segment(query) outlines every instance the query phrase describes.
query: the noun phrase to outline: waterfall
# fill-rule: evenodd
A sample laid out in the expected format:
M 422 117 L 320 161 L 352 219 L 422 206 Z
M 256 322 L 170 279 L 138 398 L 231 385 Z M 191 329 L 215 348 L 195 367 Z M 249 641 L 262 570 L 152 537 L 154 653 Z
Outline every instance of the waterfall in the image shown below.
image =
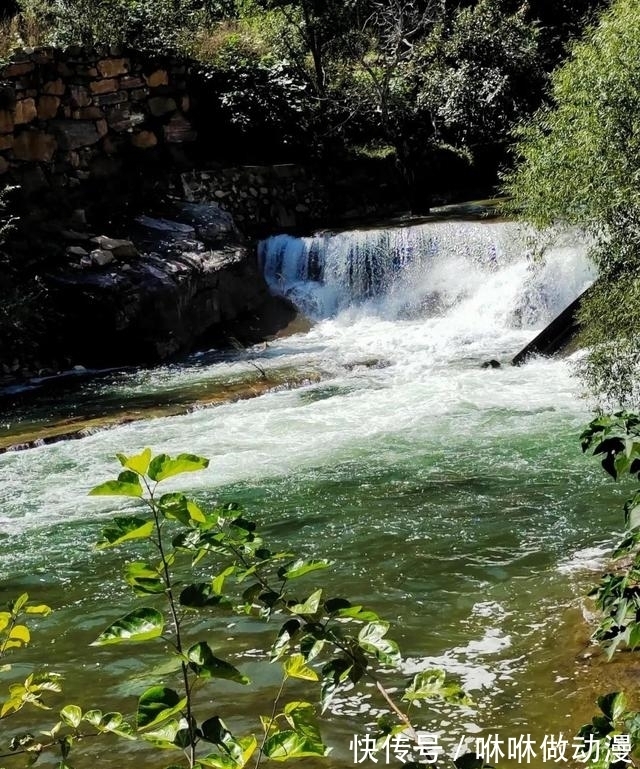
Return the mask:
M 310 237 L 274 236 L 259 243 L 259 256 L 265 277 L 272 291 L 288 298 L 304 313 L 315 320 L 333 317 L 348 309 L 396 320 L 447 316 L 458 311 L 472 312 L 481 318 L 500 316 L 503 323 L 516 327 L 532 327 L 549 320 L 563 309 L 593 281 L 595 273 L 586 256 L 587 245 L 576 231 L 535 233 L 513 222 L 448 221 L 423 223 L 411 226 L 316 234 Z

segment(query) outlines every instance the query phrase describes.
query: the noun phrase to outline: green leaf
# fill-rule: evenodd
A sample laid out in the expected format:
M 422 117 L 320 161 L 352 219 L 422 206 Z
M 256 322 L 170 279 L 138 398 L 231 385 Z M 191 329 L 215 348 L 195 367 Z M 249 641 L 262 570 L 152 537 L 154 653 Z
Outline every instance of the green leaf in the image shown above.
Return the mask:
M 176 743 L 179 741 L 179 734 L 186 725 L 186 719 L 177 720 L 172 719 L 156 729 L 151 730 L 141 735 L 144 740 L 161 749 L 174 750 L 181 750 L 180 746 Z
M 228 608 L 232 605 L 229 600 L 220 595 L 215 593 L 211 583 L 202 583 L 190 584 L 184 588 L 181 593 L 179 599 L 181 605 L 190 608 L 204 608 L 219 607 Z
M 445 672 L 438 669 L 429 669 L 416 674 L 412 682 L 403 695 L 402 700 L 414 703 L 419 706 L 421 700 L 439 699 L 458 705 L 468 705 L 472 702 L 457 683 L 447 681 Z
M 128 540 L 147 538 L 153 533 L 154 526 L 153 521 L 144 519 L 136 516 L 126 516 L 122 517 L 114 517 L 111 523 L 102 529 L 102 538 L 97 545 L 98 550 L 116 546 Z
M 292 654 L 283 664 L 284 674 L 289 677 L 312 681 L 318 681 L 319 677 L 316 671 L 306 665 L 305 657 L 301 654 Z
M 146 729 L 157 725 L 184 709 L 187 703 L 187 698 L 181 698 L 176 691 L 162 686 L 158 685 L 149 688 L 139 697 L 136 720 L 138 730 Z
M 119 475 L 117 480 L 108 481 L 93 488 L 89 493 L 90 496 L 122 496 L 140 498 L 143 496 L 143 490 L 138 476 L 133 471 L 124 471 Z
M 290 612 L 303 616 L 316 614 L 318 610 L 322 593 L 322 589 L 319 589 L 309 596 L 303 604 L 296 604 L 290 607 Z
M 91 645 L 104 645 L 125 642 L 142 642 L 158 637 L 162 634 L 164 627 L 164 617 L 157 609 L 150 607 L 142 607 L 120 618 L 106 629 Z
M 125 565 L 124 576 L 125 580 L 134 590 L 137 594 L 163 594 L 166 590 L 166 586 L 161 578 L 157 569 L 144 562 L 133 562 Z
M 294 701 L 287 704 L 284 709 L 284 715 L 289 723 L 297 733 L 305 738 L 307 742 L 307 746 L 312 745 L 315 749 L 324 753 L 326 749 L 323 744 L 315 713 L 315 708 L 311 703 L 302 701 Z
M 271 736 L 265 741 L 264 748 L 264 754 L 270 759 L 276 761 L 284 761 L 295 758 L 322 756 L 326 755 L 327 751 L 323 745 L 319 746 L 305 738 L 305 736 L 293 730 L 283 730 Z
M 209 735 L 204 738 L 212 741 L 208 738 L 215 735 L 215 721 L 217 720 L 234 742 L 233 749 L 229 742 L 225 743 L 223 734 L 218 740 L 214 740 L 215 744 L 220 745 L 223 750 L 228 751 L 224 754 L 213 754 L 197 759 L 202 766 L 218 769 L 239 769 L 247 764 L 257 747 L 257 741 L 253 734 L 236 740 L 226 729 L 220 719 L 216 717 L 202 723 L 202 732 Z
M 239 671 L 233 666 L 225 661 L 215 657 L 207 642 L 199 642 L 192 646 L 188 651 L 187 655 L 191 669 L 201 678 L 215 678 L 233 681 L 244 685 L 250 683 L 250 679 Z
M 47 616 L 52 613 L 52 609 L 47 605 L 42 604 L 36 605 L 26 606 L 25 611 L 26 614 L 45 616 Z
M 625 695 L 621 692 L 613 692 L 598 698 L 597 703 L 603 713 L 613 725 L 622 717 L 626 710 L 627 704 Z
M 130 457 L 128 457 L 123 454 L 118 454 L 116 455 L 122 466 L 142 476 L 147 472 L 152 455 L 151 448 L 145 448 L 140 454 Z
M 184 473 L 198 471 L 207 468 L 209 464 L 209 460 L 195 455 L 187 454 L 180 454 L 176 458 L 172 458 L 165 454 L 162 454 L 153 458 L 149 465 L 148 472 L 149 477 L 154 481 L 159 482 L 173 476 Z
M 393 641 L 384 637 L 389 629 L 389 623 L 377 621 L 369 623 L 362 628 L 358 636 L 358 641 L 361 648 L 375 655 L 377 659 L 386 664 L 395 665 L 400 662 L 401 656 L 397 644 Z
M 77 728 L 82 720 L 82 712 L 81 708 L 75 705 L 67 705 L 61 709 L 60 714 L 61 719 L 69 726 L 73 728 Z
M 332 562 L 326 559 L 312 560 L 307 561 L 302 559 L 299 559 L 288 565 L 283 567 L 278 570 L 278 576 L 282 579 L 288 579 L 290 580 L 298 578 L 315 571 L 328 568 Z

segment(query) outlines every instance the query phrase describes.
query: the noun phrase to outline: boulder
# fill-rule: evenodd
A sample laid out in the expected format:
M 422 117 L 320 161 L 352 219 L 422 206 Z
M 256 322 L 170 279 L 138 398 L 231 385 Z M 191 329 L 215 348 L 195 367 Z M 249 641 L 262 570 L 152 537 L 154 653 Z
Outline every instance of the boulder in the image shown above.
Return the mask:
M 124 239 L 116 239 L 102 235 L 91 239 L 91 243 L 99 249 L 110 252 L 117 259 L 123 259 L 138 257 L 138 251 L 132 241 Z
M 58 146 L 55 137 L 43 131 L 31 130 L 22 131 L 16 138 L 13 147 L 14 156 L 19 160 L 32 161 L 42 161 L 47 162 L 51 161 Z
M 28 123 L 35 119 L 37 115 L 37 111 L 35 101 L 33 98 L 24 98 L 26 99 L 21 99 L 16 102 L 15 113 L 15 124 L 20 125 Z
M 97 62 L 97 68 L 101 76 L 105 78 L 112 78 L 121 75 L 127 74 L 129 70 L 129 62 L 123 58 L 115 58 L 111 59 L 104 59 Z
M 90 253 L 90 258 L 93 264 L 100 266 L 104 266 L 111 263 L 115 261 L 115 257 L 111 251 L 100 249 L 96 249 Z
M 52 123 L 52 127 L 57 135 L 61 147 L 67 150 L 71 150 L 96 144 L 100 140 L 101 136 L 95 122 L 87 120 L 59 120 Z

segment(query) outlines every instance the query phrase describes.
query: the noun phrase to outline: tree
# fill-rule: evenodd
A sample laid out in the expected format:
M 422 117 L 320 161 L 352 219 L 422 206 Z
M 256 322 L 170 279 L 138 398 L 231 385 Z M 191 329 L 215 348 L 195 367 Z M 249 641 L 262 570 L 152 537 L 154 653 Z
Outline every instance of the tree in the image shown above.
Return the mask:
M 636 405 L 640 399 L 640 341 L 635 320 L 640 307 L 640 137 L 637 120 L 640 113 L 640 7 L 635 0 L 618 0 L 601 16 L 599 24 L 588 31 L 584 40 L 573 47 L 571 58 L 552 75 L 552 104 L 541 109 L 530 124 L 518 130 L 515 152 L 518 166 L 505 179 L 505 190 L 512 198 L 511 209 L 540 227 L 561 223 L 580 227 L 593 238 L 592 255 L 600 271 L 600 279 L 583 306 L 581 317 L 585 328 L 584 340 L 592 349 L 581 369 L 589 388 L 609 401 Z

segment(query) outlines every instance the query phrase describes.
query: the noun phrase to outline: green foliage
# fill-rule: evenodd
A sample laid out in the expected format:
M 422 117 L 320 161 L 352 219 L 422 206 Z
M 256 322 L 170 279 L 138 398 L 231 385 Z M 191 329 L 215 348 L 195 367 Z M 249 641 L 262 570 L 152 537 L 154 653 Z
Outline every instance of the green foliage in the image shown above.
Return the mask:
M 600 272 L 599 283 L 584 302 L 581 317 L 586 329 L 584 342 L 594 349 L 581 369 L 588 386 L 610 404 L 637 405 L 640 395 L 636 384 L 640 370 L 640 342 L 635 327 L 635 316 L 639 307 L 640 225 L 640 140 L 636 126 L 640 100 L 637 84 L 640 73 L 640 8 L 634 0 L 616 0 L 582 41 L 574 46 L 571 57 L 552 77 L 552 104 L 539 112 L 532 123 L 519 130 L 516 151 L 518 167 L 506 180 L 505 190 L 513 197 L 512 209 L 540 227 L 558 222 L 579 226 L 594 238 L 592 253 Z
M 436 25 L 425 42 L 420 64 L 422 83 L 419 98 L 428 110 L 443 141 L 466 146 L 504 141 L 511 126 L 530 113 L 539 102 L 544 78 L 537 26 L 528 21 L 522 10 L 509 15 L 500 0 L 481 0 L 474 6 L 458 10 L 449 24 L 443 21 Z
M 614 552 L 610 569 L 590 593 L 601 613 L 601 619 L 592 639 L 599 644 L 610 660 L 619 647 L 625 646 L 632 651 L 640 647 L 640 492 L 637 491 L 626 503 L 624 509 L 625 535 Z M 581 444 L 584 452 L 589 451 L 600 458 L 603 469 L 616 481 L 630 476 L 640 481 L 640 416 L 627 412 L 619 412 L 612 415 L 604 415 L 592 421 L 581 435 Z M 614 736 L 621 734 L 630 734 L 633 749 L 640 747 L 640 713 L 628 709 L 624 694 L 616 692 L 599 697 L 598 703 L 601 713 L 581 729 L 579 736 L 599 745 L 600 756 L 607 757 Z M 603 759 L 602 767 L 617 766 L 615 757 L 610 760 Z

